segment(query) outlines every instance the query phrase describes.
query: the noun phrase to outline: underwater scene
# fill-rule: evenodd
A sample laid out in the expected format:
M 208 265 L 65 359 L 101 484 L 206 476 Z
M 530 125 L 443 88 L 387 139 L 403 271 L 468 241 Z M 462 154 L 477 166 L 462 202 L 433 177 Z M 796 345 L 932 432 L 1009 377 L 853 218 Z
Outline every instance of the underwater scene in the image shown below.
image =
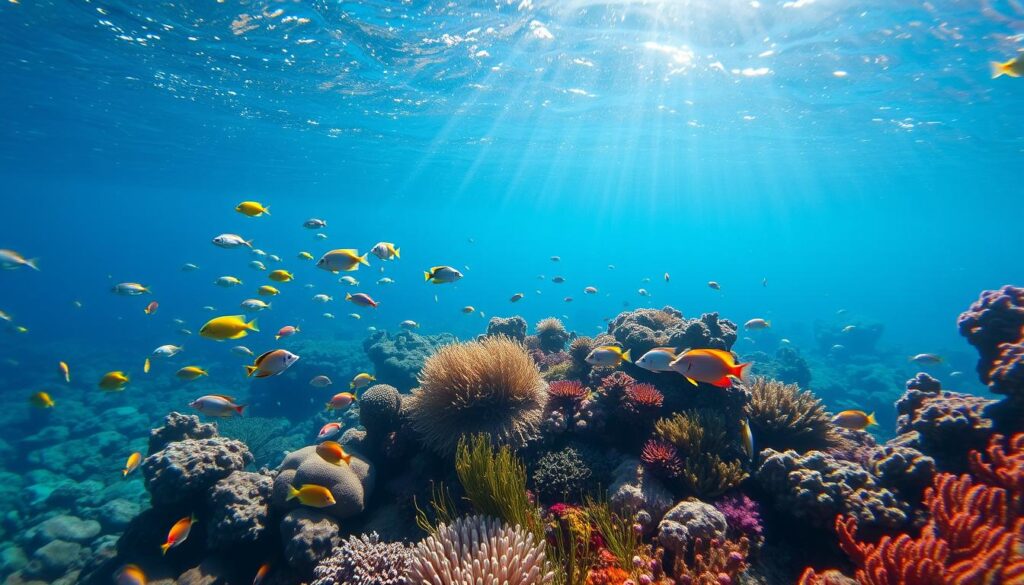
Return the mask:
M 0 580 L 5 585 L 1024 585 L 1024 12 L 1019 0 L 0 0 Z

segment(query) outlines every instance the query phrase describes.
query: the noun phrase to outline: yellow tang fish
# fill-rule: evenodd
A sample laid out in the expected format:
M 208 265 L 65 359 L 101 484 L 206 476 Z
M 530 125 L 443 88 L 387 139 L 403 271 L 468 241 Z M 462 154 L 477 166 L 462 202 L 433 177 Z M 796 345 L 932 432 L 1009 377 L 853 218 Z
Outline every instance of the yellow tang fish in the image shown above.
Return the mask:
M 236 206 L 235 210 L 244 215 L 251 217 L 258 217 L 264 215 L 270 216 L 269 207 L 265 206 L 258 202 L 252 201 L 244 201 Z
M 54 408 L 55 403 L 48 393 L 40 391 L 31 395 L 29 400 L 31 405 L 38 408 Z
M 289 486 L 289 493 L 286 500 L 297 499 L 301 504 L 317 508 L 324 508 L 335 504 L 336 502 L 329 489 L 315 484 L 304 484 L 298 490 L 293 486 Z
M 129 377 L 122 371 L 112 371 L 105 374 L 98 383 L 99 387 L 108 391 L 122 391 L 124 388 L 130 381 Z
M 832 423 L 839 427 L 851 430 L 863 430 L 868 427 L 878 424 L 873 413 L 868 414 L 860 410 L 845 410 L 835 415 L 832 420 Z
M 124 468 L 122 471 L 123 477 L 126 477 L 138 467 L 142 459 L 142 454 L 138 452 L 134 452 L 129 455 Z
M 59 361 L 59 370 L 66 383 L 70 383 L 70 373 L 68 364 L 63 361 Z
M 250 331 L 259 332 L 255 319 L 247 323 L 243 315 L 236 315 L 234 316 L 223 316 L 212 319 L 202 326 L 200 330 L 200 335 L 207 338 L 216 340 L 237 339 L 247 336 Z
M 282 269 L 272 271 L 268 274 L 268 278 L 276 282 L 288 282 L 294 279 L 294 276 L 289 272 Z

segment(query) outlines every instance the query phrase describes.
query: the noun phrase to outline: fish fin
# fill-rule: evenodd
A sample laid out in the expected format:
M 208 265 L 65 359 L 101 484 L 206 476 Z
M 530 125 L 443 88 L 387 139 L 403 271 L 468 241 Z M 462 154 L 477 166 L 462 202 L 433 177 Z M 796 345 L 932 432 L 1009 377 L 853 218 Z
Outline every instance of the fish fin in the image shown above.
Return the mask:
M 400 248 L 394 248 L 394 255 L 395 259 L 400 259 Z
M 253 240 L 246 240 L 245 239 L 244 244 L 250 248 L 254 247 L 253 246 Z
M 728 388 L 732 386 L 732 382 L 729 376 L 724 376 L 720 379 L 713 382 L 712 381 L 712 385 L 721 388 Z
M 275 335 L 275 340 L 278 340 L 282 337 L 279 335 Z
M 1011 61 L 1003 62 L 991 61 L 990 63 L 992 80 L 998 78 L 1004 75 L 1010 75 L 1010 66 L 1012 63 L 1012 59 Z
M 40 271 L 38 266 L 39 258 L 33 258 L 24 261 L 25 265 L 36 271 Z
M 428 282 L 430 281 L 432 277 L 431 272 L 424 271 L 424 282 Z
M 170 543 L 166 543 L 162 545 L 161 546 L 162 555 L 166 555 L 167 552 L 171 546 L 171 544 Z
M 352 455 L 347 453 L 340 459 L 343 461 L 348 465 L 351 465 L 350 460 L 351 462 L 352 456 Z
M 353 296 L 349 293 L 346 293 L 345 299 L 346 301 L 350 301 L 352 297 Z
M 626 351 L 620 354 L 621 359 L 624 361 L 631 363 L 631 350 L 627 349 Z
M 262 212 L 264 214 L 268 216 L 270 216 L 269 206 L 265 207 L 263 207 Z
M 771 322 L 770 320 L 766 320 L 765 322 L 767 327 L 770 328 L 771 326 Z
M 867 426 L 877 426 L 878 424 L 874 412 L 873 412 L 868 415 L 867 420 Z
M 254 319 L 245 325 L 246 329 L 255 332 L 259 332 L 259 330 L 257 324 L 257 319 L 254 318 Z
M 289 486 L 288 494 L 286 498 L 286 501 L 297 498 L 300 492 L 294 486 L 290 485 Z
M 684 378 L 691 384 L 696 387 L 698 384 L 695 380 L 689 377 L 684 375 Z
M 364 253 L 362 256 L 358 256 L 358 262 L 361 264 L 369 266 L 369 263 L 367 259 L 367 254 Z
M 272 307 L 272 303 L 267 303 L 267 308 L 269 311 Z
M 123 469 L 122 471 L 123 477 L 127 477 L 128 473 L 128 469 Z
M 733 376 L 740 380 L 744 382 L 749 382 L 749 368 L 752 364 L 752 362 L 748 362 L 746 363 L 742 363 L 737 365 L 732 368 L 729 375 Z
M 246 373 L 247 377 L 250 377 L 259 369 L 255 366 L 249 365 L 245 365 Z

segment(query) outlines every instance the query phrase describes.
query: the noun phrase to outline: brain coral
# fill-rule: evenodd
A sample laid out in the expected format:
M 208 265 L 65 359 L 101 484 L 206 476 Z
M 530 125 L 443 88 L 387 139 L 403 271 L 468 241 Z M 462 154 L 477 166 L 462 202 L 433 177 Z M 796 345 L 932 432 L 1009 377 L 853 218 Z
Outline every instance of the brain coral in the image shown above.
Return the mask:
M 548 397 L 547 386 L 534 363 L 523 346 L 504 336 L 495 336 L 476 341 L 445 346 L 427 360 L 420 375 L 420 387 L 404 401 L 411 427 L 417 432 L 425 445 L 441 454 L 452 454 L 461 436 L 486 433 L 499 443 L 520 447 L 536 436 Z
M 278 474 L 274 481 L 272 504 L 277 509 L 291 509 L 301 507 L 297 499 L 287 500 L 290 485 L 298 488 L 306 484 L 321 485 L 330 491 L 336 502 L 333 506 L 318 509 L 323 513 L 342 520 L 364 511 L 366 501 L 373 489 L 375 476 L 371 464 L 353 453 L 349 464 L 336 465 L 328 462 L 317 454 L 315 446 L 307 446 L 288 455 L 281 463 Z
M 411 574 L 412 582 L 449 585 L 537 585 L 550 583 L 555 579 L 546 562 L 544 542 L 534 542 L 533 535 L 518 527 L 509 528 L 496 519 L 482 516 L 470 516 L 457 519 L 450 525 L 440 524 L 436 532 L 414 546 Z
M 359 398 L 359 407 L 360 423 L 366 430 L 368 434 L 381 435 L 393 430 L 399 425 L 399 415 L 401 407 L 401 395 L 395 387 L 385 384 L 377 384 L 364 391 Z

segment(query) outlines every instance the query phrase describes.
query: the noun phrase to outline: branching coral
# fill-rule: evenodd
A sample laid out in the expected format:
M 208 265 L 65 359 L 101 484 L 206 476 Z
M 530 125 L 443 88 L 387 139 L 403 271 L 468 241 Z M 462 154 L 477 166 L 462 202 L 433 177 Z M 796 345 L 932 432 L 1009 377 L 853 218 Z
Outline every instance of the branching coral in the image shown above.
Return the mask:
M 577 450 L 572 447 L 568 447 L 559 451 L 550 452 L 540 457 L 537 461 L 533 475 L 533 484 L 539 497 L 544 501 L 552 502 L 561 501 L 578 502 L 589 487 L 593 473 Z
M 693 545 L 693 553 L 684 557 L 676 557 L 672 572 L 677 583 L 688 585 L 731 585 L 739 583 L 739 578 L 748 568 L 749 540 L 744 537 L 736 541 L 715 539 L 704 540 L 698 538 Z
M 762 539 L 763 528 L 758 504 L 743 494 L 730 494 L 714 502 L 714 506 L 725 516 L 728 527 L 728 533 L 730 537 L 737 538 L 745 535 L 755 545 L 759 544 Z
M 419 434 L 424 444 L 441 454 L 452 454 L 461 436 L 485 432 L 500 443 L 521 447 L 536 436 L 548 396 L 545 383 L 523 346 L 505 337 L 498 336 L 476 341 L 445 346 L 427 360 L 420 374 L 420 388 L 402 402 L 407 409 L 411 427 Z
M 621 402 L 623 410 L 635 418 L 641 419 L 654 417 L 662 407 L 664 399 L 663 395 L 653 384 L 636 384 L 628 388 L 625 392 Z
M 747 407 L 748 419 L 759 448 L 771 448 L 777 450 L 793 449 L 802 452 L 814 449 L 825 449 L 837 446 L 842 440 L 834 433 L 830 416 L 823 402 L 809 391 L 802 390 L 795 384 L 787 384 L 757 376 L 748 387 L 753 398 Z
M 560 319 L 551 317 L 542 320 L 536 324 L 536 335 L 538 339 L 540 349 L 547 353 L 559 352 L 563 350 L 569 339 L 569 334 Z
M 924 497 L 931 518 L 917 538 L 904 534 L 894 537 L 884 536 L 876 545 L 857 541 L 858 521 L 851 517 L 837 517 L 836 527 L 841 547 L 858 567 L 856 578 L 863 585 L 878 585 L 932 583 L 965 585 L 1024 582 L 1024 434 L 1018 434 L 1006 442 L 1000 434 L 993 437 L 985 454 L 974 451 L 969 456 L 973 475 L 938 474 Z
M 518 527 L 506 527 L 498 519 L 481 516 L 469 516 L 457 520 L 451 525 L 440 524 L 436 532 L 414 547 L 410 575 L 413 583 L 432 583 L 450 585 L 539 585 L 553 582 L 554 574 L 547 565 L 544 542 L 538 542 L 530 532 Z
M 740 484 L 748 476 L 739 461 L 724 459 L 730 447 L 724 418 L 710 410 L 679 412 L 671 418 L 661 419 L 655 425 L 655 430 L 660 439 L 674 446 L 682 463 L 681 470 L 675 477 L 675 481 L 685 492 L 703 497 L 715 497 Z M 662 466 L 662 471 L 671 468 Z M 671 458 L 666 462 L 671 463 Z
M 323 560 L 315 569 L 313 585 L 333 585 L 339 583 L 350 585 L 408 585 L 412 583 L 408 576 L 412 558 L 411 548 L 400 542 L 389 543 L 381 542 L 376 532 L 368 535 L 351 536 L 334 549 L 333 555 Z
M 580 382 L 573 380 L 559 381 L 551 382 L 548 387 L 548 394 L 553 401 L 563 402 L 577 402 L 583 399 L 587 394 L 588 390 Z

